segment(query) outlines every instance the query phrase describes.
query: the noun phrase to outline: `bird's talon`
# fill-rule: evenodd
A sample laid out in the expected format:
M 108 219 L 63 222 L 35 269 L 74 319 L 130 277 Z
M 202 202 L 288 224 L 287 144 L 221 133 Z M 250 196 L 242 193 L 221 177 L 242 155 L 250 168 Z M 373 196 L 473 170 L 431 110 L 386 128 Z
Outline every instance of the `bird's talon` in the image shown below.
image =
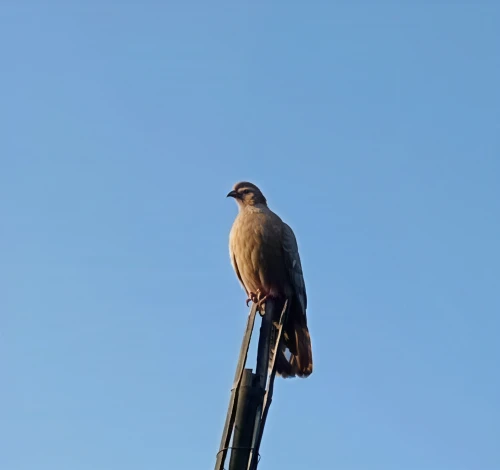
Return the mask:
M 258 303 L 259 297 L 259 295 L 254 293 L 255 292 L 249 292 L 249 296 L 247 300 L 246 299 L 246 304 L 248 307 L 250 302 L 257 303 Z
M 250 302 L 251 302 L 257 305 L 257 309 L 262 316 L 265 312 L 261 308 L 263 304 L 264 304 L 268 297 L 268 295 L 264 296 L 262 296 L 262 292 L 258 289 L 257 293 L 251 292 L 249 292 L 249 296 L 246 302 L 247 307 L 248 307 Z

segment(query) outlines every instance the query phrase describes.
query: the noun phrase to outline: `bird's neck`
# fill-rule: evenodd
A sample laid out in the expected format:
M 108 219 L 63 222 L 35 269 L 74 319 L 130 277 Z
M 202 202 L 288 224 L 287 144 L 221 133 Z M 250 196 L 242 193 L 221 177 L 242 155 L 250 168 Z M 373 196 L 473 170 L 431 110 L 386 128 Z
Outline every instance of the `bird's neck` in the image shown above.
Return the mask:
M 240 208 L 240 212 L 255 213 L 260 213 L 265 212 L 269 210 L 266 204 L 258 203 L 260 204 L 241 206 Z

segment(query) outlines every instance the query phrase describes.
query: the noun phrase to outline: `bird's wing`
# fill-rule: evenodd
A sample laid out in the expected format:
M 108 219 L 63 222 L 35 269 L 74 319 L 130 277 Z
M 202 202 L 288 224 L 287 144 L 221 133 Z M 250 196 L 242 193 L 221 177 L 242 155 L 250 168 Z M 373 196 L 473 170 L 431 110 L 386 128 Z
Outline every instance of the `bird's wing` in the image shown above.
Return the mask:
M 283 222 L 282 241 L 282 245 L 284 253 L 284 256 L 290 281 L 302 307 L 304 313 L 306 312 L 307 304 L 307 296 L 301 263 L 298 249 L 298 245 L 294 234 L 291 228 L 287 224 Z
M 248 296 L 248 291 L 241 277 L 236 260 L 234 253 L 233 254 L 232 249 L 230 254 L 231 256 L 231 263 L 239 281 Z

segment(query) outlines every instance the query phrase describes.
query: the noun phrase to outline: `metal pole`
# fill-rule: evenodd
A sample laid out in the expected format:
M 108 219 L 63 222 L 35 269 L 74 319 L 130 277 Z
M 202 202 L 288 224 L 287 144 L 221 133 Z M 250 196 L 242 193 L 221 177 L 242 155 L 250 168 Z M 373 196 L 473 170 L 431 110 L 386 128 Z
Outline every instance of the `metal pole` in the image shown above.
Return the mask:
M 248 464 L 248 470 L 257 470 L 259 451 L 262 438 L 267 417 L 272 400 L 272 397 L 274 389 L 274 381 L 276 374 L 276 361 L 280 346 L 282 335 L 284 325 L 288 311 L 288 299 L 284 305 L 279 319 L 277 331 L 275 333 L 275 338 L 270 363 L 268 363 L 269 369 L 269 380 L 266 392 L 261 407 L 262 411 L 254 430 L 254 438 L 252 444 L 252 452 L 250 460 Z
M 246 361 L 257 310 L 257 306 L 253 304 L 248 317 L 247 324 L 240 351 L 240 353 L 234 379 L 227 414 L 220 445 L 216 460 L 215 470 L 223 470 L 225 461 L 229 447 L 235 419 L 239 388 L 242 377 L 243 371 Z
M 256 376 L 253 374 L 251 369 L 244 369 L 240 387 L 234 429 L 234 433 L 229 466 L 229 470 L 245 470 L 248 463 L 253 439 L 255 418 L 259 406 L 262 402 L 262 394 L 259 385 L 255 383 Z
M 275 304 L 273 300 L 267 300 L 265 304 L 265 312 L 262 318 L 258 345 L 256 369 L 256 378 L 258 382 L 258 386 L 262 393 L 262 400 L 259 402 L 254 419 L 252 445 L 258 441 L 257 437 L 260 432 L 262 411 L 263 407 L 263 400 L 266 388 L 268 374 L 269 356 L 271 337 L 273 326 L 273 317 L 275 308 Z M 253 447 L 245 468 L 246 469 L 252 470 L 252 462 L 255 462 L 254 467 L 256 469 L 258 450 Z
M 276 360 L 280 345 L 283 327 L 286 317 L 288 301 L 285 303 L 279 319 L 278 328 L 274 328 L 273 321 L 276 311 L 276 304 L 274 299 L 268 299 L 265 305 L 265 312 L 262 318 L 257 355 L 256 373 L 252 374 L 252 369 L 244 369 L 246 361 L 257 309 L 257 305 L 253 304 L 250 312 L 237 366 L 226 419 L 219 450 L 216 461 L 215 470 L 224 470 L 224 463 L 229 449 L 231 449 L 229 470 L 257 470 L 259 450 L 265 423 L 271 402 L 276 371 Z M 273 354 L 270 354 L 273 331 L 274 335 Z M 234 433 L 232 447 L 229 446 L 234 429 Z

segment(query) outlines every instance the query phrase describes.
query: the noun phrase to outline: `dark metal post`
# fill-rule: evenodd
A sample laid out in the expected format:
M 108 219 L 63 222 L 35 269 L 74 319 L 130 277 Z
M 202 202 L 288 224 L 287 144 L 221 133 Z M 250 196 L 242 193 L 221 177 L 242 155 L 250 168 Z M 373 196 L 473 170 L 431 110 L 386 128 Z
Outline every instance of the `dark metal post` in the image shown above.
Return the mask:
M 227 413 L 219 450 L 216 461 L 215 470 L 223 470 L 225 461 L 229 447 L 230 442 L 233 429 L 238 399 L 238 393 L 243 371 L 246 361 L 257 310 L 257 306 L 253 304 L 248 317 L 245 333 L 243 339 L 234 379 Z
M 266 393 L 260 408 L 261 412 L 255 425 L 252 451 L 248 465 L 248 470 L 257 470 L 260 445 L 261 444 L 264 428 L 271 403 L 274 389 L 274 381 L 276 373 L 276 361 L 281 342 L 283 327 L 288 311 L 288 299 L 284 305 L 279 319 L 277 331 L 275 333 L 274 343 L 270 361 L 267 362 L 266 377 L 269 372 L 269 380 Z M 271 348 L 270 339 L 267 345 Z M 269 348 L 267 353 L 269 357 L 270 348 Z M 271 323 L 273 317 L 269 316 Z M 266 304 L 266 309 L 268 308 Z
M 286 302 L 279 318 L 278 328 L 273 327 L 273 320 L 275 316 L 276 305 L 274 299 L 266 300 L 265 309 L 261 324 L 257 355 L 256 373 L 254 375 L 251 369 L 244 369 L 257 310 L 257 306 L 253 304 L 249 316 L 246 330 L 241 349 L 234 381 L 227 415 L 216 463 L 215 470 L 223 470 L 227 451 L 231 449 L 229 470 L 257 470 L 259 451 L 264 427 L 272 397 L 274 381 L 276 370 L 276 360 L 282 335 L 283 326 L 286 316 L 288 302 Z M 270 355 L 273 332 L 274 336 L 273 353 Z M 234 429 L 232 447 L 229 446 Z
M 259 386 L 255 382 L 255 376 L 250 369 L 245 369 L 241 380 L 234 429 L 234 435 L 229 466 L 229 470 L 246 470 L 252 445 L 254 430 L 255 419 L 259 406 L 262 402 L 262 394 Z
M 263 404 L 268 375 L 269 357 L 271 338 L 273 327 L 273 320 L 275 305 L 274 300 L 267 300 L 265 306 L 265 313 L 262 318 L 258 345 L 256 369 L 256 375 L 257 385 L 261 392 L 262 399 L 258 404 L 254 418 L 255 422 L 253 426 L 252 450 L 246 468 L 250 470 L 256 469 L 258 457 L 258 449 L 255 448 L 260 433 Z

